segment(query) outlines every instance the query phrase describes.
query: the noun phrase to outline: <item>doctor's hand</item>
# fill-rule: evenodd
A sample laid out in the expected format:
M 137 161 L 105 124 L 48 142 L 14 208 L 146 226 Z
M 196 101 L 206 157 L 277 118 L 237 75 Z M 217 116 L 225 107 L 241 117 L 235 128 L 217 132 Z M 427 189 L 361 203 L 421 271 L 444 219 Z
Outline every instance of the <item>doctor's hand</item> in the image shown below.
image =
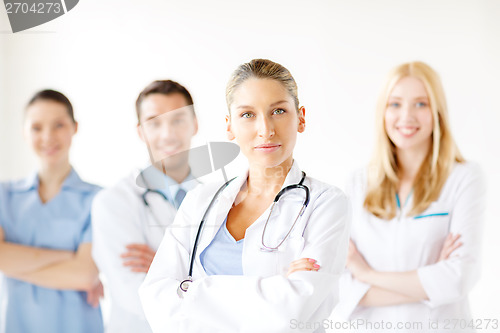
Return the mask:
M 348 250 L 346 266 L 350 271 L 353 276 L 358 280 L 362 282 L 367 282 L 367 277 L 372 270 L 373 270 L 368 264 L 364 258 L 359 252 L 353 241 L 349 239 L 349 246 Z
M 149 247 L 145 244 L 130 244 L 125 247 L 129 250 L 121 255 L 124 260 L 123 265 L 130 267 L 133 272 L 142 272 L 147 273 L 154 258 L 156 252 Z
M 103 286 L 100 280 L 97 280 L 97 283 L 91 289 L 87 291 L 87 303 L 93 307 L 97 307 L 99 304 L 99 299 L 103 297 L 104 295 Z
M 309 258 L 303 258 L 294 261 L 291 263 L 289 269 L 287 273 L 287 277 L 294 272 L 301 271 L 318 271 L 320 267 L 320 265 L 316 264 L 316 260 Z
M 454 235 L 451 233 L 449 233 L 445 240 L 439 257 L 438 262 L 448 259 L 453 252 L 458 248 L 463 245 L 463 243 L 458 241 L 458 239 L 462 236 L 459 234 Z

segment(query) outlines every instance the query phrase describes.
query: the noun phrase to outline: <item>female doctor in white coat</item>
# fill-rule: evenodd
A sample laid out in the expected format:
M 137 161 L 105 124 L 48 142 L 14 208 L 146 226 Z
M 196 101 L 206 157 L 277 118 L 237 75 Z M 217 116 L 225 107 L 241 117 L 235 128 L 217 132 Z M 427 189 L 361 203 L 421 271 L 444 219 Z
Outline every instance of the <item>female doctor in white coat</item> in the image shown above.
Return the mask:
M 377 132 L 376 149 L 371 168 L 355 174 L 347 190 L 353 205 L 353 224 L 347 266 L 350 272 L 341 278 L 341 301 L 336 310 L 338 314 L 355 321 L 362 319 L 370 323 L 385 321 L 387 331 L 411 331 L 454 332 L 473 331 L 472 327 L 481 323 L 471 321 L 467 295 L 478 279 L 484 199 L 484 182 L 477 166 L 463 159 L 451 136 L 444 92 L 438 76 L 432 68 L 420 61 L 400 65 L 390 72 L 377 106 L 376 123 Z M 359 326 L 359 330 L 370 330 L 369 326 Z
M 305 108 L 299 107 L 296 83 L 287 68 L 268 60 L 257 59 L 241 65 L 234 73 L 225 91 L 230 115 L 226 117 L 228 138 L 236 140 L 249 163 L 249 168 L 225 187 L 221 183 L 201 186 L 188 193 L 171 228 L 167 231 L 139 293 L 146 316 L 154 332 L 301 332 L 323 332 L 322 321 L 329 316 L 338 297 L 338 279 L 343 270 L 347 252 L 349 221 L 348 206 L 345 195 L 338 189 L 303 174 L 293 156 L 296 136 L 305 130 Z M 215 200 L 208 213 L 195 256 L 191 283 L 185 288 L 180 288 L 180 282 L 187 279 L 192 251 L 200 222 L 214 196 Z M 303 186 L 286 192 L 273 207 L 273 201 L 282 188 L 301 183 L 309 189 L 309 203 L 301 215 L 307 195 Z M 220 196 L 215 195 L 220 188 Z

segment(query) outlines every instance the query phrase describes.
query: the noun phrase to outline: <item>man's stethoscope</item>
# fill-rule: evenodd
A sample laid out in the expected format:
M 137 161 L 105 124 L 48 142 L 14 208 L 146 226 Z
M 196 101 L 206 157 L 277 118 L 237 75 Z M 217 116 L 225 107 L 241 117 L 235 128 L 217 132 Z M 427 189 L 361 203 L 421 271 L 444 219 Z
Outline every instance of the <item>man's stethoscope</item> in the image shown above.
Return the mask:
M 303 183 L 306 176 L 305 172 L 302 172 L 302 177 L 299 183 L 286 186 L 276 195 L 265 223 L 262 235 L 262 242 L 261 251 L 274 252 L 280 247 L 290 234 L 299 218 L 304 212 L 309 202 L 309 188 L 305 185 Z M 264 241 L 266 229 L 274 207 L 284 193 L 294 189 L 302 189 L 305 193 L 305 197 L 301 209 L 298 214 L 288 232 L 278 245 L 274 247 L 267 246 Z M 192 275 L 195 258 L 199 241 L 204 228 L 206 218 L 214 203 L 216 201 L 220 194 L 235 178 L 233 178 L 221 186 L 215 194 L 205 212 L 200 223 L 196 236 L 190 258 L 188 277 L 180 283 L 178 290 L 178 296 L 183 297 L 183 292 L 186 292 L 192 282 Z
M 147 187 L 147 189 L 142 193 L 141 197 L 145 206 L 155 221 L 157 226 L 161 226 L 160 221 L 154 212 L 147 199 L 147 195 L 151 193 L 161 196 L 164 201 L 169 202 L 171 202 L 170 201 L 166 195 L 162 192 L 158 190 Z M 148 186 L 148 184 L 142 172 L 141 171 L 140 176 L 145 185 Z
M 149 204 L 147 198 L 146 198 L 149 193 L 153 193 L 159 195 L 163 198 L 164 201 L 169 202 L 169 201 L 166 195 L 160 191 L 158 190 L 151 189 L 147 189 L 142 195 L 142 199 L 145 206 L 148 210 L 151 215 L 159 227 L 160 223 L 159 220 L 154 212 L 152 208 Z

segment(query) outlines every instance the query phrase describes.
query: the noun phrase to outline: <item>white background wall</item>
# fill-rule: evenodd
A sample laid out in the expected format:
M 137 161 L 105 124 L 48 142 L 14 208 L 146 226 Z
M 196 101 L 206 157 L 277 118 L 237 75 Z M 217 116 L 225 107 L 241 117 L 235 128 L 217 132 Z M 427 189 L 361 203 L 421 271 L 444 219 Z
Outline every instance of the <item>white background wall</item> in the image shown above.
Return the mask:
M 315 177 L 342 187 L 350 172 L 366 164 L 372 151 L 373 119 L 375 100 L 385 74 L 395 65 L 412 60 L 424 60 L 441 74 L 447 95 L 453 131 L 458 144 L 466 158 L 479 162 L 483 167 L 489 183 L 488 210 L 485 231 L 482 279 L 471 294 L 474 318 L 500 318 L 500 266 L 498 262 L 500 226 L 495 207 L 500 198 L 497 189 L 500 185 L 499 130 L 500 119 L 498 101 L 500 82 L 500 1 L 421 0 L 417 1 L 384 0 L 324 1 L 276 1 L 262 0 L 244 1 L 82 0 L 72 11 L 58 19 L 25 32 L 11 34 L 5 10 L 0 9 L 0 180 L 24 176 L 37 166 L 22 138 L 22 114 L 26 101 L 37 89 L 52 88 L 63 91 L 74 104 L 81 129 L 74 141 L 72 162 L 84 179 L 105 186 L 111 185 L 135 166 L 143 165 L 147 157 L 146 150 L 136 136 L 134 102 L 141 89 L 153 79 L 171 78 L 185 85 L 193 95 L 201 127 L 194 146 L 210 141 L 224 140 L 225 84 L 232 71 L 241 63 L 257 57 L 268 58 L 283 64 L 292 72 L 299 86 L 299 99 L 306 108 L 307 130 L 300 136 L 295 156 L 304 170 Z M 237 162 L 228 167 L 229 173 L 235 173 Z

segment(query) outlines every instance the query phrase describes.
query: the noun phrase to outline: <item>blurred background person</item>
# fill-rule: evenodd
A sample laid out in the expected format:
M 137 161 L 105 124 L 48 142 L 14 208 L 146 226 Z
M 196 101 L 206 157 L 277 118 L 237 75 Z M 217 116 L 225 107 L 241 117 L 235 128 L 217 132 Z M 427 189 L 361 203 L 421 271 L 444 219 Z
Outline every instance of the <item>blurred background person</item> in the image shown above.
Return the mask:
M 484 179 L 477 165 L 464 160 L 452 137 L 444 91 L 438 74 L 424 62 L 410 62 L 396 67 L 389 74 L 378 101 L 376 113 L 376 146 L 372 162 L 369 168 L 356 173 L 349 184 L 347 192 L 352 202 L 353 222 L 347 265 L 348 271 L 341 280 L 341 301 L 336 310 L 341 316 L 352 320 L 363 319 L 373 322 L 390 322 L 395 326 L 399 322 L 410 325 L 397 329 L 411 331 L 473 331 L 470 325 L 471 316 L 467 295 L 479 278 L 481 243 L 485 195 Z M 438 323 L 439 327 L 428 327 L 431 322 Z M 461 320 L 460 327 L 453 324 Z
M 0 269 L 6 277 L 3 289 L 7 308 L 0 315 L 0 323 L 6 333 L 37 332 L 57 333 L 80 332 L 101 333 L 103 329 L 99 298 L 102 294 L 102 286 L 98 279 L 98 270 L 91 257 L 91 244 L 92 236 L 90 215 L 91 203 L 99 187 L 82 181 L 69 162 L 69 156 L 72 140 L 78 128 L 70 101 L 61 92 L 46 90 L 37 93 L 29 102 L 25 112 L 24 133 L 40 164 L 39 169 L 26 179 L 0 183 Z
M 138 120 L 137 131 L 140 138 L 147 146 L 152 166 L 135 171 L 112 187 L 101 191 L 95 198 L 92 210 L 94 240 L 93 255 L 106 287 L 107 294 L 110 298 L 110 314 L 109 321 L 105 320 L 107 333 L 123 333 L 150 332 L 151 330 L 145 318 L 138 294 L 138 290 L 146 275 L 163 236 L 166 227 L 171 224 L 186 193 L 198 184 L 191 172 L 188 156 L 192 138 L 197 132 L 198 126 L 191 96 L 187 89 L 178 83 L 170 80 L 153 82 L 142 90 L 136 101 L 136 109 Z

